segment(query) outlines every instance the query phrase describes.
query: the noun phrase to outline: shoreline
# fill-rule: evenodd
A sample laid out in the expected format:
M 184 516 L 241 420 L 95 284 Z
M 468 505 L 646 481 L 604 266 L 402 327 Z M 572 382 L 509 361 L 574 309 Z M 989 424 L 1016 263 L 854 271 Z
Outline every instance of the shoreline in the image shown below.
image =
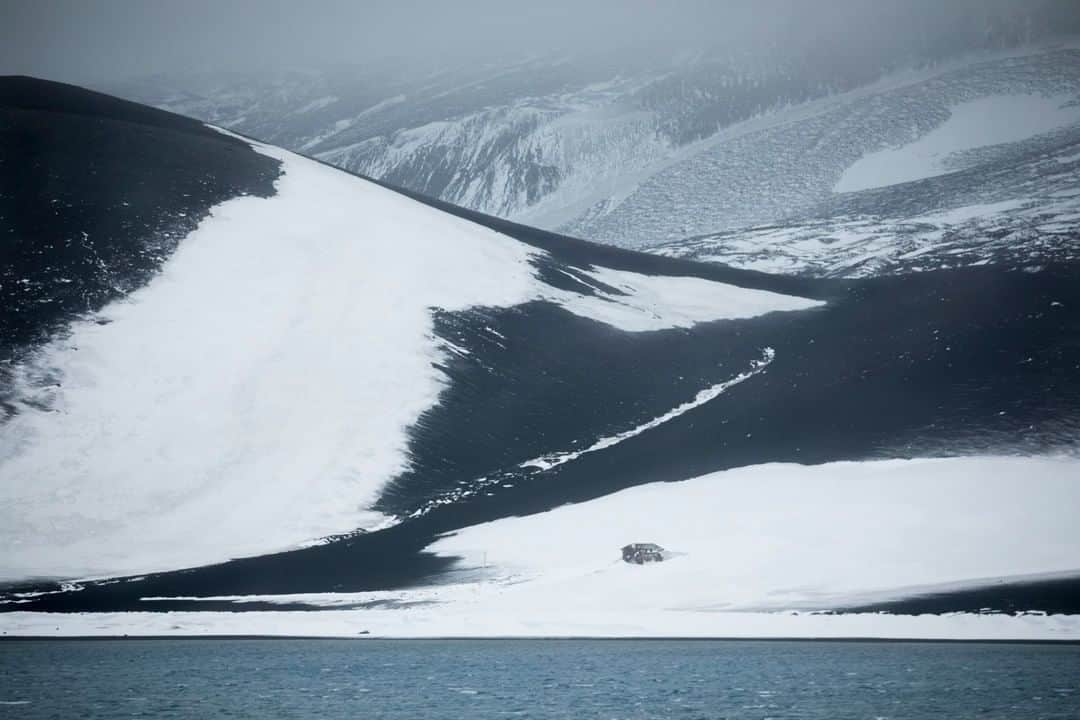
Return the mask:
M 20 641 L 36 642 L 67 641 L 83 642 L 92 641 L 127 641 L 170 640 L 193 641 L 220 640 L 239 641 L 256 640 L 293 641 L 299 640 L 338 641 L 343 640 L 405 642 L 450 642 L 454 641 L 483 642 L 509 642 L 528 641 L 551 642 L 655 642 L 770 643 L 808 643 L 913 644 L 1045 645 L 1080 646 L 1080 638 L 1066 639 L 974 639 L 952 638 L 816 637 L 661 636 L 629 636 L 623 637 L 601 636 L 438 636 L 424 637 L 363 635 L 355 636 L 283 635 L 204 635 L 98 635 L 64 636 L 32 635 L 28 636 L 10 635 L 0 636 L 0 643 Z

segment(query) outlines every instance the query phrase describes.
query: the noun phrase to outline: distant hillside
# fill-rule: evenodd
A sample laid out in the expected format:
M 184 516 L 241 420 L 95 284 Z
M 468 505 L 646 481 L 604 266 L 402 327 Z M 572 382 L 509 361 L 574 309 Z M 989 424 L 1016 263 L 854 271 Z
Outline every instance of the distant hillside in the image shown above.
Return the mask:
M 678 56 L 561 56 L 477 67 L 370 67 L 225 77 L 193 76 L 156 77 L 110 89 L 122 95 L 223 126 L 314 156 L 341 167 L 482 212 L 621 245 L 640 246 L 779 218 L 827 196 L 833 184 L 814 151 L 836 164 L 861 151 L 854 144 L 836 155 L 827 138 L 781 138 L 781 146 L 755 145 L 749 160 L 774 168 L 787 179 L 736 175 L 719 155 L 742 151 L 726 138 L 762 124 L 783 123 L 801 112 L 826 117 L 831 101 L 853 91 L 871 92 L 881 78 L 909 77 L 912 70 L 931 76 L 1039 44 L 1080 27 L 1080 15 L 1057 0 L 1033 4 L 969 3 L 943 14 L 913 2 L 908 11 L 874 16 L 858 35 L 839 31 L 829 36 L 746 49 L 689 51 Z M 892 129 L 870 126 L 858 133 L 868 151 L 914 129 L 897 117 Z M 945 107 L 941 104 L 919 122 L 932 124 Z

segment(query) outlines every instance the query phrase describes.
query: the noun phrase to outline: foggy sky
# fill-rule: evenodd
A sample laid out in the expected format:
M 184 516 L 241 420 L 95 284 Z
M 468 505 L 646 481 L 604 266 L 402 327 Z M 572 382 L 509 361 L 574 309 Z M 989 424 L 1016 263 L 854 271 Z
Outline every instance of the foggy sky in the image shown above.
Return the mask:
M 335 63 L 385 63 L 408 59 L 428 64 L 563 52 L 601 52 L 609 50 L 674 53 L 714 46 L 782 48 L 795 42 L 840 42 L 870 31 L 888 31 L 894 16 L 922 12 L 928 24 L 995 5 L 1022 4 L 1025 0 L 369 0 L 175 0 L 0 0 L 0 74 L 27 74 L 67 82 L 101 83 L 165 72 L 199 72 L 313 68 Z

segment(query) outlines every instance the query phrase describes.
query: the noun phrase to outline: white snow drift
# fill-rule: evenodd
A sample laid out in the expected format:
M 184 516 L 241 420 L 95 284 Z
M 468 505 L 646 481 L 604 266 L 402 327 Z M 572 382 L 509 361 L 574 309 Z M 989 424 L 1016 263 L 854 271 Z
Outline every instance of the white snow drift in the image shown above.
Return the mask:
M 1032 95 L 995 95 L 960 103 L 952 108 L 950 117 L 941 125 L 907 145 L 867 154 L 846 169 L 834 188 L 834 192 L 849 192 L 903 183 L 936 176 L 951 171 L 947 161 L 956 153 L 977 148 L 1021 141 L 1080 122 L 1080 103 L 1071 94 L 1051 97 Z
M 1079 616 L 946 614 L 941 616 L 821 615 L 816 609 L 892 599 L 931 589 L 957 589 L 1013 578 L 1077 574 L 1080 532 L 1074 510 L 1080 503 L 1080 458 L 971 457 L 947 459 L 835 463 L 818 466 L 771 464 L 716 473 L 679 483 L 657 483 L 529 517 L 510 518 L 468 528 L 436 542 L 429 550 L 463 559 L 458 583 L 397 591 L 352 594 L 222 597 L 224 601 L 304 602 L 327 607 L 326 611 L 298 613 L 193 613 L 57 616 L 0 613 L 0 626 L 9 634 L 262 634 L 424 636 L 579 636 L 828 637 L 1080 639 Z M 621 562 L 618 548 L 631 541 L 658 541 L 674 554 L 667 562 L 638 567 Z M 333 608 L 384 600 L 386 607 L 353 611 Z
M 236 198 L 216 207 L 149 285 L 100 313 L 108 323 L 78 322 L 69 339 L 49 345 L 24 372 L 28 378 L 43 369 L 58 370 L 63 386 L 52 391 L 48 411 L 27 406 L 0 430 L 0 578 L 121 574 L 196 565 L 291 547 L 329 535 L 390 521 L 366 510 L 383 485 L 407 466 L 406 429 L 436 401 L 446 379 L 432 364 L 444 350 L 432 333 L 431 309 L 461 310 L 473 306 L 508 306 L 540 298 L 564 304 L 573 312 L 626 329 L 643 330 L 806 307 L 816 302 L 696 280 L 614 273 L 626 295 L 600 299 L 555 292 L 536 278 L 531 260 L 540 252 L 505 236 L 298 156 L 262 146 L 258 148 L 284 162 L 275 198 Z
M 650 484 L 534 516 L 501 520 L 465 529 L 436 543 L 431 550 L 443 555 L 463 557 L 465 566 L 494 568 L 482 611 L 534 617 L 553 611 L 575 617 L 599 616 L 609 608 L 640 612 L 643 625 L 659 622 L 669 613 L 811 609 L 902 595 L 904 588 L 1080 570 L 1080 524 L 1075 523 L 1075 510 L 1080 504 L 1080 460 L 1072 458 L 975 457 L 971 458 L 847 462 L 813 466 L 770 464 L 715 473 L 684 482 Z M 643 567 L 627 565 L 619 559 L 619 547 L 630 542 L 657 542 L 678 555 L 672 561 Z
M 652 624 L 638 611 L 616 607 L 584 617 L 556 616 L 555 607 L 534 617 L 522 614 L 486 617 L 457 609 L 430 611 L 391 609 L 230 612 L 50 613 L 16 612 L 0 614 L 0 630 L 9 637 L 222 636 L 253 635 L 257 636 L 366 638 L 377 637 L 413 638 L 486 637 L 692 637 L 715 638 L 867 638 L 970 640 L 1080 640 L 1080 616 L 958 614 L 909 616 L 870 614 L 830 615 L 799 613 L 664 613 L 662 624 Z
M 605 268 L 597 268 L 585 274 L 601 284 L 593 287 L 595 295 L 582 295 L 549 288 L 543 292 L 543 297 L 556 302 L 572 313 L 608 324 L 626 331 L 646 331 L 677 327 L 691 327 L 700 322 L 719 319 L 718 309 L 723 308 L 723 318 L 747 318 L 774 311 L 800 310 L 823 304 L 798 297 L 781 295 L 772 292 L 743 288 L 691 277 L 650 276 Z M 604 286 L 614 288 L 619 294 L 605 291 Z

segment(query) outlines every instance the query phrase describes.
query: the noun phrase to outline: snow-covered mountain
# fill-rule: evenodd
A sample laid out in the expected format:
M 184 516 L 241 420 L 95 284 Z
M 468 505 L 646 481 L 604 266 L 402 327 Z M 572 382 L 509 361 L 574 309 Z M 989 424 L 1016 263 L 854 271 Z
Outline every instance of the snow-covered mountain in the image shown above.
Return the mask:
M 705 141 L 691 155 L 643 181 L 617 205 L 608 204 L 567 226 L 570 231 L 601 240 L 644 246 L 717 232 L 742 234 L 747 227 L 880 218 L 884 235 L 888 222 L 921 222 L 921 217 L 972 206 L 1007 202 L 1054 205 L 1047 212 L 1071 208 L 1062 191 L 1077 189 L 1067 164 L 1080 145 L 1080 50 L 1061 48 L 1041 51 L 1025 50 L 996 57 L 978 56 L 926 70 L 889 76 L 879 83 L 735 124 Z
M 157 77 L 113 89 L 122 95 L 223 126 L 308 154 L 340 167 L 481 212 L 606 243 L 641 248 L 696 236 L 841 213 L 854 186 L 840 177 L 862 158 L 933 132 L 954 111 L 985 117 L 979 101 L 1004 103 L 1031 95 L 1024 119 L 1009 115 L 999 126 L 1022 123 L 1028 135 L 986 138 L 948 161 L 951 172 L 999 158 L 1017 143 L 1034 138 L 1061 143 L 1077 115 L 1059 107 L 1077 96 L 1080 56 L 1075 40 L 1057 39 L 1072 28 L 1045 5 L 1027 7 L 1028 17 L 974 17 L 927 27 L 917 7 L 885 28 L 863 28 L 876 42 L 861 44 L 851 39 L 729 52 L 714 50 L 670 56 L 561 56 L 481 67 L 422 69 L 345 68 L 289 74 L 252 74 L 232 78 L 188 76 Z M 986 194 L 1016 200 L 1011 185 L 984 194 L 975 186 L 920 213 L 993 202 Z
M 1043 56 L 1010 58 L 931 78 L 861 99 L 810 120 L 797 119 L 773 130 L 756 132 L 719 150 L 688 177 L 739 177 L 777 209 L 744 219 L 762 224 L 727 228 L 653 247 L 659 253 L 769 271 L 834 276 L 858 276 L 992 263 L 1010 267 L 1036 267 L 1048 260 L 1076 259 L 1080 247 L 1080 53 L 1071 51 Z M 786 146 L 799 161 L 782 177 L 753 158 L 778 158 Z M 857 132 L 876 125 L 895 128 L 872 141 Z M 784 179 L 781 185 L 754 186 L 753 178 Z M 926 126 L 913 131 L 903 127 L 904 118 L 916 118 Z M 718 191 L 711 196 L 719 205 L 738 203 Z M 694 225 L 722 227 L 719 214 Z M 640 212 L 635 219 L 649 222 Z
M 331 71 L 205 79 L 185 76 L 149 79 L 117 88 L 125 96 L 220 125 L 308 154 L 338 166 L 470 208 L 505 217 L 543 213 L 546 207 L 557 214 L 585 188 L 665 156 L 677 140 L 661 127 L 685 107 L 651 108 L 646 94 L 670 82 L 670 63 L 655 67 L 640 63 L 628 66 L 600 60 L 583 65 L 562 57 L 530 60 L 509 65 L 387 72 L 353 68 Z M 702 105 L 707 101 L 695 97 L 689 104 Z
M 901 615 L 929 594 L 946 610 L 1077 611 L 1079 531 L 1068 515 L 1077 497 L 1075 443 L 1080 424 L 1080 265 L 1050 260 L 1031 273 L 990 266 L 851 280 L 779 276 L 592 244 L 401 192 L 301 156 L 167 113 L 67 86 L 22 78 L 0 79 L 0 236 L 14 238 L 5 249 L 0 442 L 0 574 L 5 579 L 0 627 L 15 633 L 41 628 L 40 611 L 210 611 L 194 620 L 168 615 L 173 630 L 235 620 L 233 610 L 321 609 L 300 615 L 252 614 L 248 628 L 326 623 L 321 631 L 447 635 L 490 620 L 488 633 L 539 633 L 676 634 L 689 623 L 714 634 L 736 621 L 775 632 L 857 634 L 882 602 Z M 1019 617 L 957 626 L 947 634 L 1080 635 L 1080 622 Z M 160 615 L 49 617 L 50 628 L 87 632 L 159 630 Z M 659 541 L 676 554 L 659 568 L 623 565 L 617 547 L 635 541 Z M 837 622 L 809 614 L 796 629 L 777 610 L 845 612 Z M 941 634 L 933 620 L 883 633 Z M 606 626 L 600 618 L 628 594 L 634 599 Z M 579 599 L 551 608 L 551 597 Z

